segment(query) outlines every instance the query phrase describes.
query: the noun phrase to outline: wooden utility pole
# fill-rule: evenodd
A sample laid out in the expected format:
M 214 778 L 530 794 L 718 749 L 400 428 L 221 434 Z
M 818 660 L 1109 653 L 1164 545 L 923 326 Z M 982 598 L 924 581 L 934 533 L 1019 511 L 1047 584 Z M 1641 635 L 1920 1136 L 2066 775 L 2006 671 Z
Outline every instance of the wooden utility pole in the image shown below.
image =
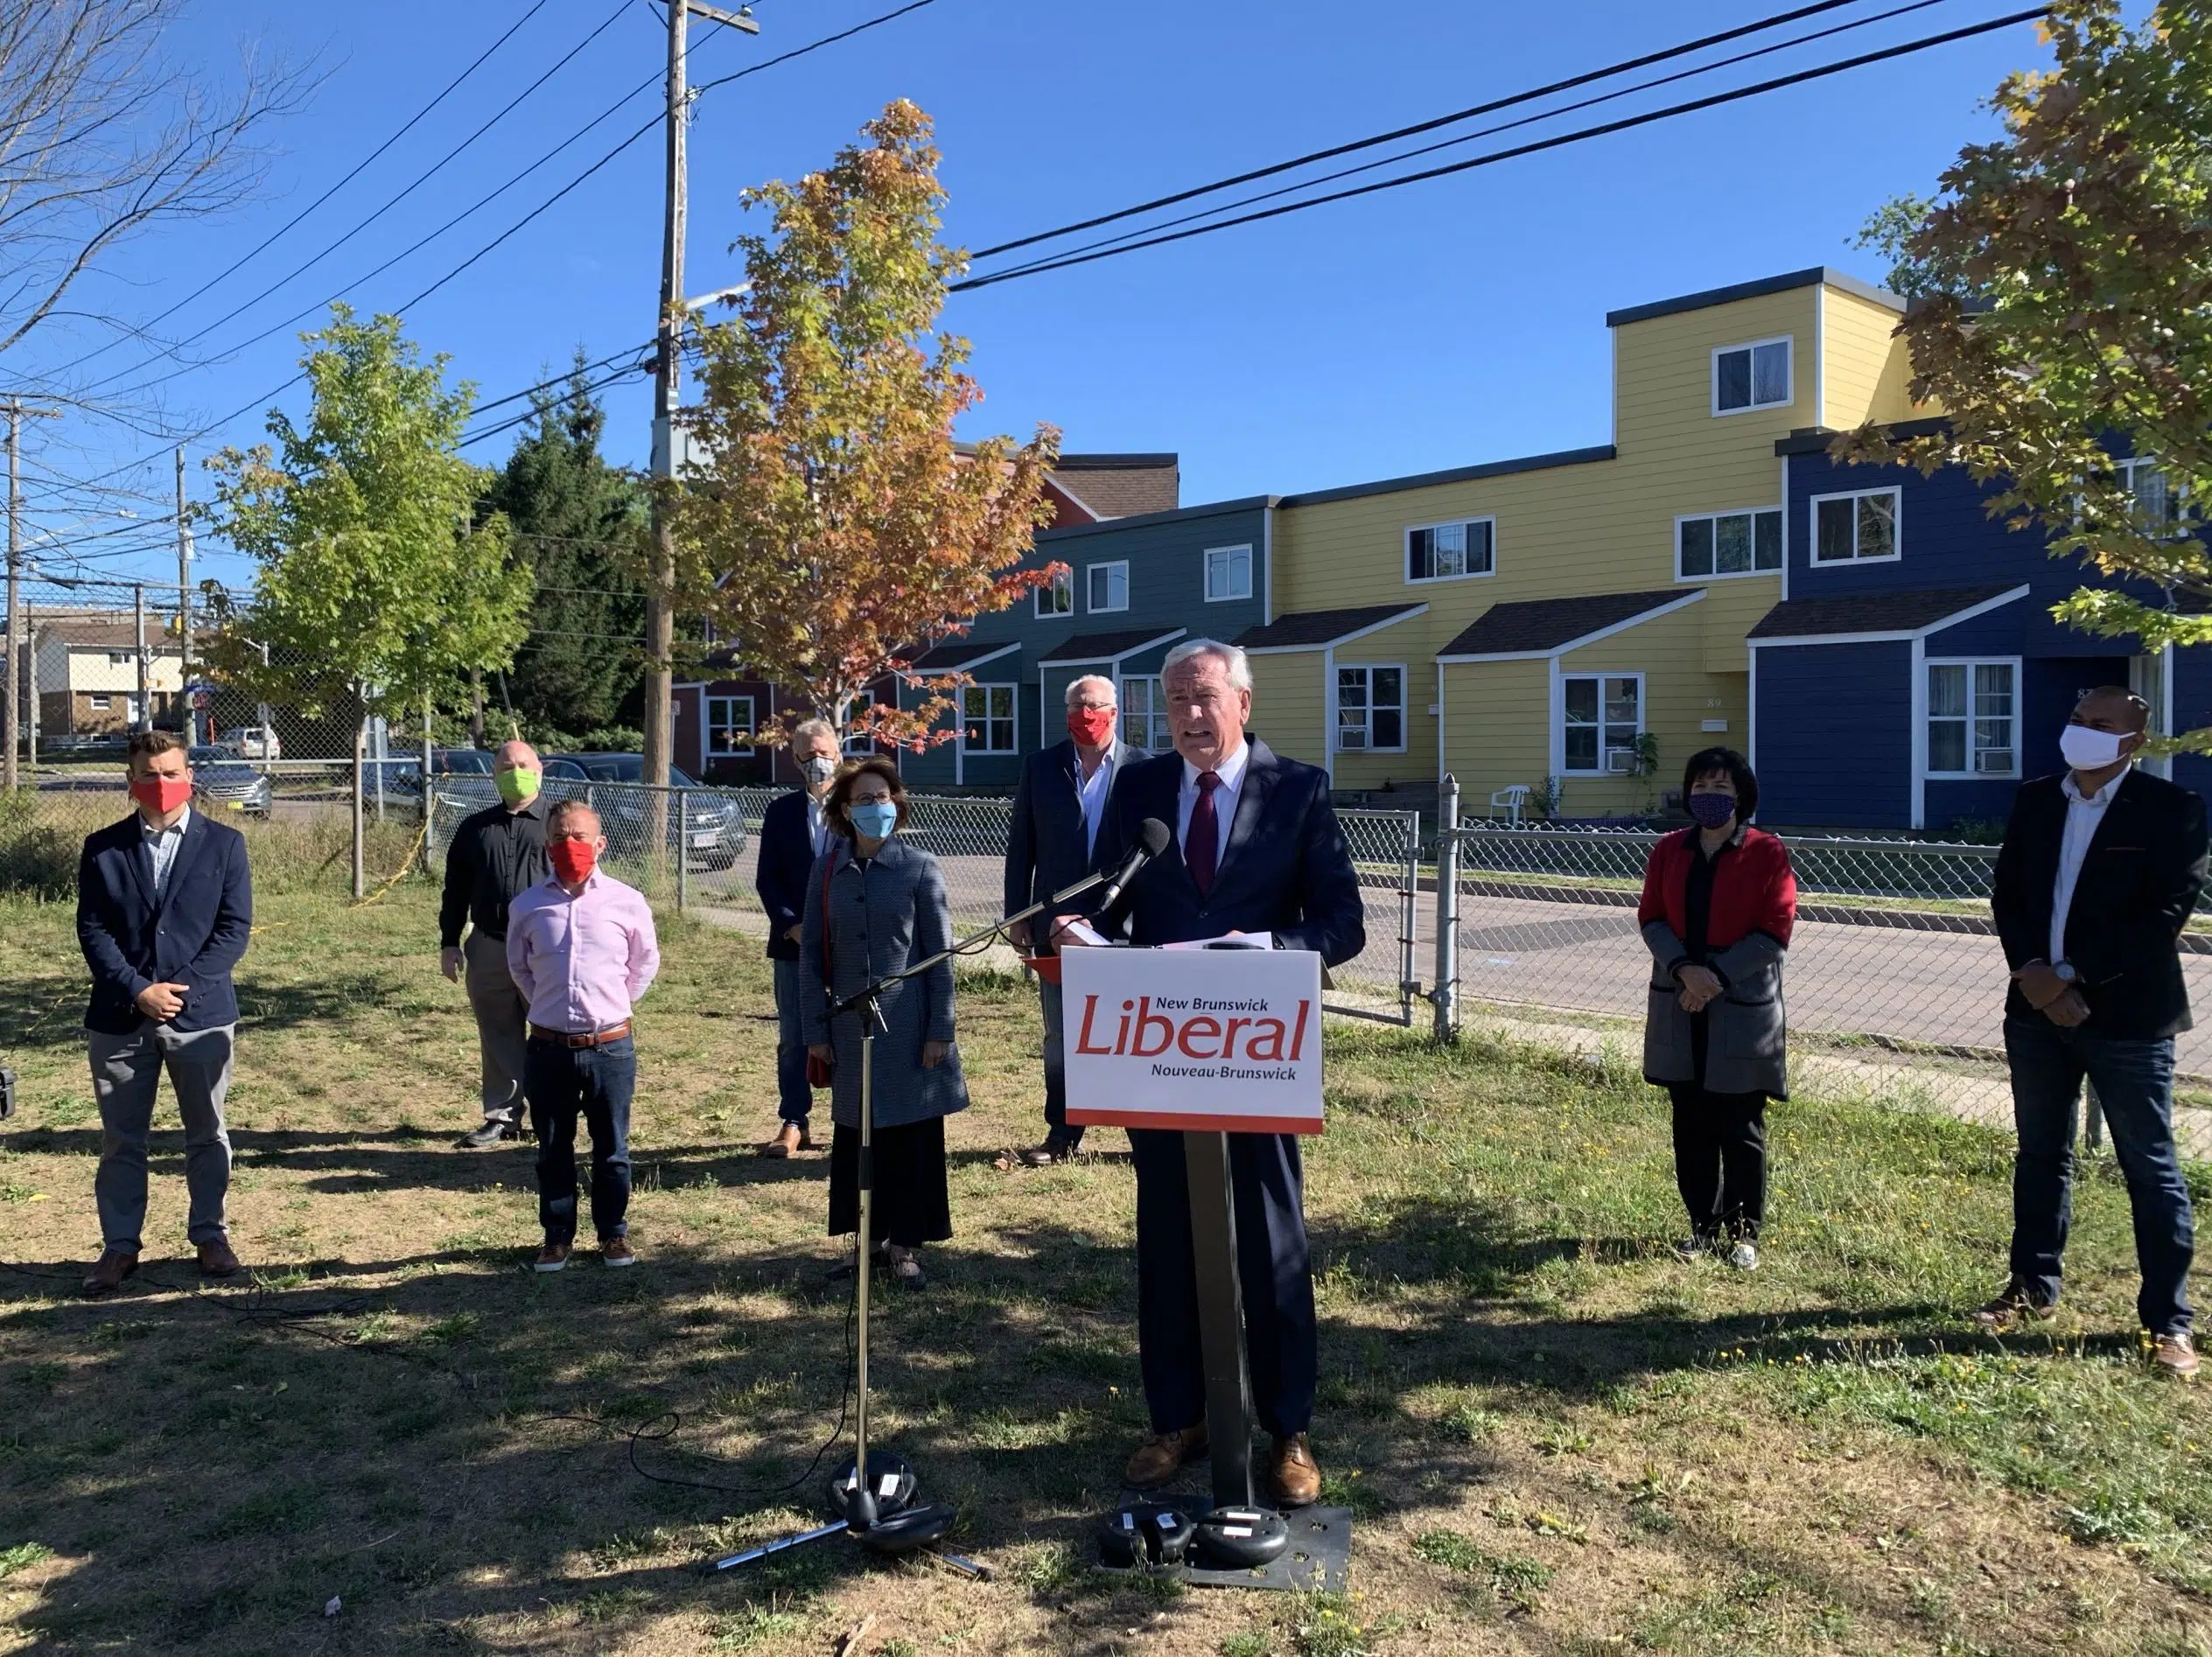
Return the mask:
M 184 696 L 184 735 L 188 746 L 197 744 L 200 721 L 190 695 L 193 669 L 191 603 L 191 575 L 192 540 L 186 515 L 185 448 L 180 444 L 175 449 L 176 507 L 176 534 L 179 598 L 178 614 L 180 652 L 180 689 Z
M 6 613 L 4 648 L 0 648 L 0 747 L 4 747 L 4 762 L 0 764 L 0 785 L 11 792 L 22 784 L 18 752 L 24 724 L 21 712 L 26 645 L 30 636 L 22 614 L 20 426 L 24 416 L 59 417 L 57 411 L 29 408 L 20 397 L 10 396 L 4 404 L 8 477 L 5 594 Z
M 145 589 L 142 583 L 134 585 L 137 702 L 137 715 L 134 727 L 141 732 L 152 729 L 151 681 L 146 635 Z
M 683 292 L 688 198 L 686 139 L 688 105 L 686 56 L 688 20 L 692 14 L 757 35 L 760 25 L 747 15 L 729 12 L 698 0 L 668 0 L 663 259 L 656 341 L 653 451 L 652 551 L 647 586 L 642 780 L 649 786 L 667 786 L 673 752 L 672 670 L 675 570 L 674 535 L 666 498 L 677 476 L 674 415 L 680 399 L 679 340 L 685 314 Z M 665 842 L 665 796 L 652 795 L 650 845 L 655 856 Z

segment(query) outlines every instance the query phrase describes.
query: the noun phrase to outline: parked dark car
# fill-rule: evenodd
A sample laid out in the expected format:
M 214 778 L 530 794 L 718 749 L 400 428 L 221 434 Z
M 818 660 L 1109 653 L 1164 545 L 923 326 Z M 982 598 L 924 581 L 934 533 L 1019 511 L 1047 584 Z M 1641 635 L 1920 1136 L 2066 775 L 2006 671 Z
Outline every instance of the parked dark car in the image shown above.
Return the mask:
M 489 750 L 443 748 L 432 750 L 433 774 L 438 776 L 459 775 L 492 776 L 494 773 L 494 753 Z
M 645 769 L 641 754 L 582 754 L 554 755 L 544 759 L 545 792 L 550 798 L 583 797 L 598 810 L 612 848 L 618 854 L 636 855 L 647 843 L 650 793 L 641 787 Z M 728 869 L 737 862 L 748 842 L 737 803 L 670 766 L 670 780 L 674 789 L 684 791 L 684 805 L 680 814 L 673 794 L 667 810 L 666 842 L 673 853 L 682 834 L 693 863 L 710 870 Z
M 270 812 L 274 791 L 270 778 L 246 763 L 234 749 L 221 745 L 192 747 L 187 753 L 192 769 L 195 801 L 207 807 L 221 806 L 225 808 L 266 818 Z

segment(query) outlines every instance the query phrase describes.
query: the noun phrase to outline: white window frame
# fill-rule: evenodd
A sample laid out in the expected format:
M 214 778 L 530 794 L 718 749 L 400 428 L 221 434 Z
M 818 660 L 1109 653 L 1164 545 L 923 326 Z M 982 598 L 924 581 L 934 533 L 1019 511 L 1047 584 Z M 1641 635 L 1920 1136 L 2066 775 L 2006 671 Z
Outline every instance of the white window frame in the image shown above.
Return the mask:
M 112 710 L 112 693 L 88 693 L 88 703 L 89 710 L 103 712 Z
M 1787 562 L 1786 533 L 1786 507 L 1772 505 L 1761 507 L 1680 514 L 1675 519 L 1674 537 L 1676 576 L 1677 582 L 1698 583 L 1779 574 Z M 1754 568 L 1741 571 L 1719 571 L 1717 567 L 1717 526 L 1715 531 L 1716 570 L 1702 575 L 1687 572 L 1683 564 L 1683 534 L 1685 524 L 1698 521 L 1717 523 L 1718 520 L 1743 516 L 1752 521 Z M 1770 568 L 1757 568 L 1757 518 L 1771 512 L 1777 519 L 1778 553 L 1779 562 Z
M 2166 477 L 2169 508 L 2174 515 L 2167 524 L 2144 526 L 2146 532 L 2154 535 L 2163 532 L 2180 539 L 2194 532 L 2189 522 L 2186 495 L 2164 472 L 2156 457 L 2129 457 L 2114 462 L 2122 487 L 2132 501 L 2140 505 L 2136 491 L 2136 472 L 2146 469 Z
M 752 741 L 724 747 L 718 746 L 715 740 L 717 732 L 739 729 L 735 724 L 726 719 L 718 720 L 715 716 L 716 704 L 733 705 L 743 703 L 746 711 L 743 730 L 749 733 L 757 732 L 757 708 L 754 697 L 750 694 L 705 695 L 703 699 L 705 745 L 704 756 L 706 760 L 749 755 L 755 752 Z
M 1158 674 L 1125 676 L 1119 681 L 1120 738 L 1126 745 L 1158 754 L 1167 752 L 1172 745 L 1167 725 L 1167 711 L 1163 699 L 1162 678 Z M 1141 694 L 1144 707 L 1141 712 L 1131 706 L 1138 694 Z M 1131 720 L 1142 720 L 1143 730 L 1132 731 Z
M 1808 501 L 1808 567 L 1813 569 L 1847 569 L 1901 561 L 1903 535 L 1901 486 L 1888 486 L 1859 490 L 1812 495 Z M 1820 557 L 1819 520 L 1821 505 L 1827 501 L 1843 500 L 1854 501 L 1883 494 L 1892 498 L 1892 549 L 1889 554 L 1872 557 L 1857 556 L 1857 513 L 1853 514 L 1854 555 L 1851 559 L 1826 560 Z
M 1253 548 L 1250 543 L 1206 549 L 1202 559 L 1202 586 L 1204 602 L 1214 603 L 1250 600 L 1253 595 Z M 1244 583 L 1242 591 L 1216 592 L 1214 589 L 1214 560 L 1218 556 L 1225 559 L 1241 553 L 1244 558 Z
M 1071 619 L 1075 613 L 1074 586 L 1074 577 L 1071 568 L 1066 574 L 1053 578 L 1032 590 L 1032 619 L 1054 621 Z M 1065 595 L 1066 608 L 1046 609 L 1045 604 L 1048 595 L 1057 598 Z
M 1334 663 L 1328 689 L 1331 703 L 1331 745 L 1336 753 L 1405 753 L 1408 721 L 1408 675 L 1405 664 L 1394 662 L 1357 663 Z M 1376 745 L 1373 739 L 1374 714 L 1376 705 L 1374 697 L 1374 675 L 1378 672 L 1396 672 L 1398 676 L 1398 700 L 1396 705 L 1399 725 L 1399 741 L 1392 745 Z M 1365 675 L 1366 693 L 1363 740 L 1355 745 L 1344 742 L 1345 726 L 1342 720 L 1341 677 L 1348 673 Z
M 1721 418 L 1789 406 L 1795 400 L 1795 359 L 1794 335 L 1783 334 L 1717 346 L 1712 351 L 1709 382 L 1710 403 L 1712 417 Z M 1764 402 L 1756 401 L 1755 353 L 1750 364 L 1753 400 L 1740 408 L 1723 409 L 1720 403 L 1719 362 L 1724 356 L 1740 352 L 1754 354 L 1760 346 L 1784 346 L 1787 356 L 1782 397 Z
M 134 665 L 136 659 L 135 653 L 130 651 L 108 651 L 108 663 L 111 667 L 125 667 Z
M 1924 657 L 1921 668 L 1921 748 L 1924 759 L 1922 777 L 1929 780 L 1958 781 L 2015 781 L 2021 777 L 2023 659 L 2017 656 Z M 1972 769 L 1974 727 L 1980 717 L 1973 706 L 1975 671 L 1980 668 L 2006 668 L 2012 675 L 2010 721 L 2012 766 L 2004 772 Z M 1968 704 L 1964 716 L 1942 716 L 1946 723 L 1959 723 L 1965 728 L 1968 770 L 1943 771 L 1934 768 L 1932 728 L 1937 717 L 1932 711 L 1932 674 L 1938 668 L 1965 669 Z
M 1010 755 L 1019 752 L 1019 684 L 1004 682 L 977 682 L 959 688 L 959 740 L 963 754 L 984 756 Z M 988 744 L 990 726 L 1000 723 L 1002 717 L 990 712 L 990 692 L 1005 691 L 1009 703 L 1009 711 L 1003 717 L 1009 739 L 1004 747 Z M 971 743 L 969 738 L 970 717 L 967 711 L 967 697 L 976 691 L 985 694 L 984 712 L 981 718 L 987 739 L 984 745 Z
M 1598 671 L 1558 672 L 1556 677 L 1556 701 L 1552 717 L 1554 752 L 1558 761 L 1557 771 L 1562 776 L 1596 778 L 1629 774 L 1610 771 L 1606 765 L 1605 720 L 1606 682 L 1633 681 L 1636 686 L 1637 715 L 1634 738 L 1640 738 L 1648 731 L 1648 707 L 1647 675 L 1642 671 Z M 1587 680 L 1598 684 L 1598 731 L 1597 765 L 1592 767 L 1571 766 L 1566 757 L 1567 689 L 1572 682 Z
M 1404 584 L 1416 585 L 1494 577 L 1498 560 L 1496 519 L 1491 514 L 1463 516 L 1405 526 L 1402 536 L 1402 574 Z M 1447 528 L 1463 527 L 1470 528 L 1477 525 L 1483 526 L 1487 533 L 1488 567 L 1447 575 L 1415 576 L 1412 572 L 1411 538 L 1417 533 Z
M 1129 560 L 1122 559 L 1087 564 L 1085 570 L 1085 610 L 1088 614 L 1124 613 L 1130 609 L 1130 588 Z M 1101 605 L 1094 602 L 1096 596 L 1095 580 L 1101 572 L 1107 573 L 1110 590 L 1112 574 L 1118 570 L 1121 587 L 1121 603 Z

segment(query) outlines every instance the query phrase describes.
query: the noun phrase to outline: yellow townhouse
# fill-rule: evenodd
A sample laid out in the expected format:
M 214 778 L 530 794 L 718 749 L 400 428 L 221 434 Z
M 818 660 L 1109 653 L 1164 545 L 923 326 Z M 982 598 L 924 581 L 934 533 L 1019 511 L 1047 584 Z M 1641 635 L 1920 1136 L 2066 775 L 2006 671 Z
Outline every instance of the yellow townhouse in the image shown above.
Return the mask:
M 1774 445 L 1794 430 L 1913 417 L 1903 345 L 1891 338 L 1904 302 L 1840 273 L 1821 267 L 1613 311 L 1614 433 L 1600 446 L 1289 496 L 1270 514 L 1268 621 L 1239 639 L 1252 654 L 1264 735 L 1284 752 L 1327 764 L 1340 791 L 1430 786 L 1443 770 L 1457 773 L 1470 815 L 1516 789 L 1555 790 L 1555 815 L 1588 817 L 1648 809 L 1689 754 L 1703 745 L 1747 745 L 1749 631 L 1783 595 L 1783 465 Z

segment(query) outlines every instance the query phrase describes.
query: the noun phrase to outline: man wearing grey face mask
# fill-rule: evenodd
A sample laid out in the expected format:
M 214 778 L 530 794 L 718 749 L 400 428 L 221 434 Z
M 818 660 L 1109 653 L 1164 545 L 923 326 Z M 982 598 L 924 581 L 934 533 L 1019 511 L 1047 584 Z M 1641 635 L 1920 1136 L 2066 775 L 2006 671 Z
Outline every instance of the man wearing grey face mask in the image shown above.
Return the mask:
M 801 1029 L 801 995 L 821 993 L 819 985 L 803 985 L 800 970 L 801 925 L 816 860 L 827 849 L 830 832 L 823 821 L 822 802 L 840 765 L 836 732 L 828 722 L 818 718 L 802 722 L 792 733 L 791 753 L 806 785 L 774 801 L 762 814 L 755 884 L 771 927 L 766 952 L 772 962 L 779 1026 L 777 1057 L 780 1126 L 773 1137 L 760 1146 L 761 1155 L 779 1159 L 816 1149 L 808 1133 L 811 1102 L 805 1042 Z

